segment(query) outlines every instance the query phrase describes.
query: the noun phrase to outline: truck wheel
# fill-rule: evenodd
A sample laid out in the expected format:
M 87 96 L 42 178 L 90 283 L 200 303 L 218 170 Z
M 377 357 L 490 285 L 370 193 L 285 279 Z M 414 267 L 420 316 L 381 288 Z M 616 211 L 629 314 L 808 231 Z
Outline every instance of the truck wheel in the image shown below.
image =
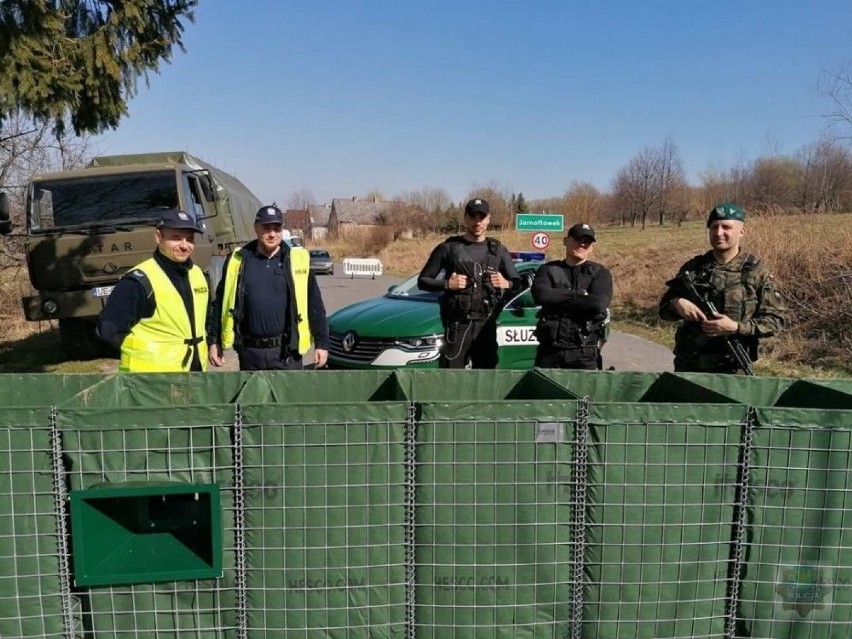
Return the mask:
M 67 355 L 77 360 L 89 360 L 108 356 L 111 349 L 95 335 L 95 322 L 78 318 L 59 319 L 60 342 Z

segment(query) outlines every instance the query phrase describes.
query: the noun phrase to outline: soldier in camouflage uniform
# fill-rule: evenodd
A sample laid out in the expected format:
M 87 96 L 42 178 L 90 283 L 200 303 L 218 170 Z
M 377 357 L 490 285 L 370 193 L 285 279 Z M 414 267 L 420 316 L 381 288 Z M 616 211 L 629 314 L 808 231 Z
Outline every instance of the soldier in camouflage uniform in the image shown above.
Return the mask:
M 707 222 L 710 251 L 692 258 L 681 267 L 677 277 L 666 283 L 668 287 L 659 304 L 659 316 L 668 321 L 683 320 L 675 334 L 674 371 L 729 373 L 743 372 L 732 357 L 723 337 L 732 336 L 741 341 L 753 362 L 757 359 L 759 339 L 777 334 L 784 326 L 787 309 L 768 268 L 755 256 L 740 249 L 740 243 L 744 235 L 744 211 L 738 206 L 724 202 L 711 209 Z M 715 307 L 718 313 L 709 317 L 690 299 L 681 277 L 686 271 L 694 274 L 696 287 Z

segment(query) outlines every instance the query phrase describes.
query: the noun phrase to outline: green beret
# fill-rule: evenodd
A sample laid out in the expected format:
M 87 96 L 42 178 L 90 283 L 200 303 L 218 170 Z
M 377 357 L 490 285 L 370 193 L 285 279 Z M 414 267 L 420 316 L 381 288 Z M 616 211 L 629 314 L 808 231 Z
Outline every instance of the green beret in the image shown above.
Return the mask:
M 707 227 L 709 228 L 714 221 L 721 220 L 732 220 L 744 222 L 745 216 L 744 210 L 733 203 L 723 203 L 717 204 L 709 213 L 707 221 Z

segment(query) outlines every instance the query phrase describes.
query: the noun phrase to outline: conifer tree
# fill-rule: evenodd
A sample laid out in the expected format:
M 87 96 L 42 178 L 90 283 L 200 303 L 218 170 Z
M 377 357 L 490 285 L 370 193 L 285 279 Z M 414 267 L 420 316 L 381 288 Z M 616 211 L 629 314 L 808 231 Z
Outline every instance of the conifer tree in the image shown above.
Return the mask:
M 184 50 L 182 39 L 185 21 L 193 22 L 197 0 L 1 0 L 0 5 L 0 124 L 13 113 L 20 112 L 38 121 L 53 121 L 58 136 L 63 133 L 67 115 L 76 134 L 100 132 L 115 127 L 127 112 L 127 100 L 134 95 L 138 79 L 158 70 L 161 61 L 170 61 L 174 45 Z

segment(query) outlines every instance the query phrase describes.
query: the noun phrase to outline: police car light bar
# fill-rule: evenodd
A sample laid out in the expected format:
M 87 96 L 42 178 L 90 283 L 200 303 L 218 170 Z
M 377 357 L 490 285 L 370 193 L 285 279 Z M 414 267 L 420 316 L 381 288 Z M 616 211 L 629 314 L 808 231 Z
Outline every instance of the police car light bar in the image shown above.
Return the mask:
M 522 251 L 511 251 L 510 254 L 514 261 L 528 262 L 529 261 L 543 261 L 546 257 L 544 252 Z

